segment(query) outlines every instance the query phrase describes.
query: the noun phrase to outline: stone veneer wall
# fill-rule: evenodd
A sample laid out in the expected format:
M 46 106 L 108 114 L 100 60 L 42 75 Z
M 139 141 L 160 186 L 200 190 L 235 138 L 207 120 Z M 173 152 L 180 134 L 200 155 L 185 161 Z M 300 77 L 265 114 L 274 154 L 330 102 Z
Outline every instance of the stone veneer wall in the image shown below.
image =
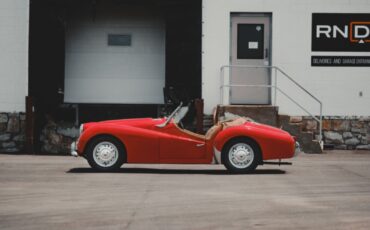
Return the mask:
M 322 124 L 324 145 L 332 145 L 336 149 L 349 149 L 366 150 L 370 150 L 370 116 L 365 117 L 347 116 L 349 117 L 330 116 L 328 117 L 323 117 L 323 122 Z M 290 122 L 293 123 L 300 123 L 303 131 L 310 131 L 317 135 L 319 131 L 318 123 L 310 117 L 291 117 Z
M 4 113 L 0 113 L 0 152 L 4 153 L 14 153 L 23 151 L 25 146 L 25 123 L 26 117 L 24 113 L 6 113 L 2 112 Z
M 40 138 L 41 142 L 41 151 L 47 153 L 66 155 L 70 154 L 70 146 L 72 142 L 76 140 L 79 134 L 79 127 L 77 127 L 71 122 L 60 121 L 56 122 L 50 119 L 49 119 L 47 123 L 42 130 L 42 133 Z
M 45 153 L 49 153 L 66 155 L 70 153 L 70 145 L 78 136 L 79 132 L 79 128 L 70 122 L 56 122 L 49 120 L 43 129 L 40 139 L 41 141 L 41 152 Z M 25 137 L 26 117 L 25 113 L 0 113 L 0 153 L 15 153 L 24 152 L 26 139 Z

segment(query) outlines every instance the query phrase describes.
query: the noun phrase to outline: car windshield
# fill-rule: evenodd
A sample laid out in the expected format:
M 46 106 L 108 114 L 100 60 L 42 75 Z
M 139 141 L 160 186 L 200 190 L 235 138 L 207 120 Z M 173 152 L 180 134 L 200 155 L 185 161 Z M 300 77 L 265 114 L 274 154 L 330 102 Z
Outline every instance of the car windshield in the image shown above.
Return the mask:
M 165 122 L 159 125 L 156 126 L 159 127 L 164 127 L 173 119 L 174 119 L 174 123 L 178 123 L 184 118 L 187 113 L 189 109 L 188 106 L 186 106 L 182 107 L 182 103 L 180 103 L 180 104 L 167 118 Z
M 185 116 L 189 110 L 189 107 L 187 106 L 183 106 L 185 107 L 181 107 L 180 109 L 175 115 L 173 119 L 174 119 L 174 123 L 176 123 L 176 124 L 180 122 Z

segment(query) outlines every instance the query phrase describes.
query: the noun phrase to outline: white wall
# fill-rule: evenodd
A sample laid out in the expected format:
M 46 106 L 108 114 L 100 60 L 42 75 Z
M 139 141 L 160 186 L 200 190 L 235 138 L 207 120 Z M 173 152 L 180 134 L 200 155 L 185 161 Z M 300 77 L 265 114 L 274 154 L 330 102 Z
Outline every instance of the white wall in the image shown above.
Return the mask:
M 29 17 L 29 0 L 1 0 L 0 3 L 0 112 L 20 112 L 25 111 L 25 97 L 28 93 L 28 39 Z
M 134 7 L 120 4 L 116 1 L 112 1 L 117 5 L 102 1 L 98 4 L 95 17 L 89 7 L 78 9 L 72 15 L 67 24 L 66 39 L 65 89 L 65 102 L 84 103 L 133 103 L 138 104 L 163 103 L 163 88 L 165 84 L 165 32 L 164 19 L 158 11 L 151 9 L 147 9 L 143 6 Z M 132 46 L 107 46 L 108 34 L 132 34 Z
M 202 60 L 203 68 L 202 77 L 203 85 L 202 92 L 205 103 L 205 113 L 211 113 L 212 109 L 219 103 L 219 92 L 220 66 L 229 64 L 230 26 L 230 12 L 253 12 L 272 13 L 272 65 L 279 66 L 322 101 L 324 105 L 324 115 L 370 115 L 370 68 L 366 67 L 311 67 L 311 55 L 318 55 L 347 55 L 368 56 L 370 53 L 362 52 L 358 53 L 346 52 L 311 52 L 311 29 L 312 13 L 370 13 L 370 0 L 240 0 L 203 0 L 203 55 Z M 318 105 L 298 91 L 290 84 L 285 81 L 281 80 L 279 86 L 300 102 L 312 112 L 318 115 Z M 280 112 L 292 115 L 305 115 L 305 113 L 279 94 L 277 102 Z M 359 91 L 363 91 L 363 97 L 359 97 Z

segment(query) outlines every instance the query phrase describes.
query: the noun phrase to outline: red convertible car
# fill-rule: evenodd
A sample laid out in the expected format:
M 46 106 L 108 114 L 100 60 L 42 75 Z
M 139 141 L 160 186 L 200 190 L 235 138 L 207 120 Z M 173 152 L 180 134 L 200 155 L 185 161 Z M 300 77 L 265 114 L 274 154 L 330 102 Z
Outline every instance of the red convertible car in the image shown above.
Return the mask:
M 82 156 L 86 158 L 91 167 L 100 171 L 110 171 L 118 169 L 125 163 L 150 163 L 173 164 L 201 164 L 222 163 L 230 171 L 236 173 L 243 173 L 252 171 L 267 160 L 279 160 L 291 158 L 295 155 L 296 145 L 294 138 L 288 133 L 280 129 L 254 122 L 245 118 L 240 118 L 215 124 L 205 135 L 197 134 L 181 128 L 181 120 L 187 112 L 188 108 L 180 105 L 168 117 L 156 119 L 148 118 L 115 120 L 86 123 L 80 126 L 80 135 L 77 142 L 72 143 L 71 152 L 73 156 Z

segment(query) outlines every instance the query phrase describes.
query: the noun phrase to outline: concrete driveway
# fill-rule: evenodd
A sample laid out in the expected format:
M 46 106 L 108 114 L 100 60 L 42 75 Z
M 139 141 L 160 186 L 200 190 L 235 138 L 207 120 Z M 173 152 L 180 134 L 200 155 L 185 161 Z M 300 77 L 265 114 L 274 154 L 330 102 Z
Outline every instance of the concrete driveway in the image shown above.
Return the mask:
M 301 155 L 293 160 L 293 166 L 260 166 L 255 174 L 241 175 L 232 175 L 227 173 L 222 166 L 212 165 L 125 165 L 118 173 L 94 173 L 83 158 L 47 156 L 11 155 L 0 154 L 0 229 L 137 229 L 296 229 L 369 229 L 370 223 L 370 152 L 356 152 L 332 151 L 321 155 Z

